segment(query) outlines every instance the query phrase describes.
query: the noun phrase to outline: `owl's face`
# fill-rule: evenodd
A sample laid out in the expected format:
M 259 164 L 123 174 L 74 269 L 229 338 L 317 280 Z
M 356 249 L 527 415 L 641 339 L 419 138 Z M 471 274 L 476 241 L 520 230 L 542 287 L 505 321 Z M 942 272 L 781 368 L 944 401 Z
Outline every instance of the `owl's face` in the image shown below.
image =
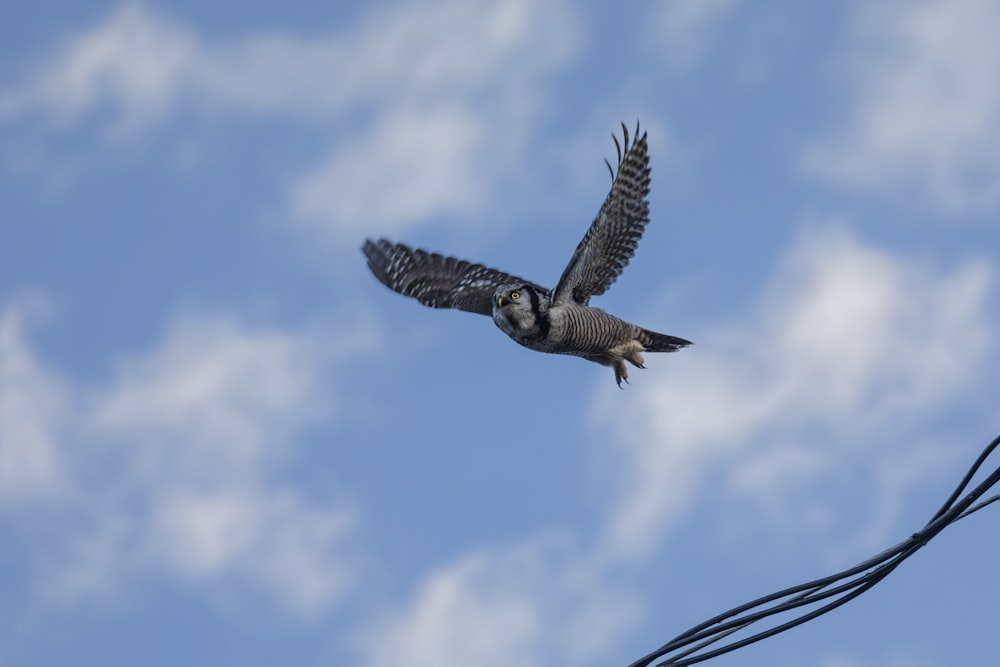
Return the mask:
M 495 309 L 502 309 L 506 308 L 511 309 L 526 308 L 530 309 L 531 298 L 529 290 L 533 289 L 528 285 L 506 285 L 498 288 L 495 293 Z
M 499 327 L 510 335 L 522 334 L 536 327 L 536 317 L 540 304 L 539 292 L 530 284 L 512 284 L 499 287 L 494 293 L 493 319 Z

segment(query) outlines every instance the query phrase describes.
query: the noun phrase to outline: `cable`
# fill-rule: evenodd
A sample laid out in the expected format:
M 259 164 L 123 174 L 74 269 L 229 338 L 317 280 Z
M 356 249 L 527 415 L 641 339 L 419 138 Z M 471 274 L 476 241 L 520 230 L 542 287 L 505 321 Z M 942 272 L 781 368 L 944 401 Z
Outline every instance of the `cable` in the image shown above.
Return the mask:
M 855 566 L 836 574 L 775 592 L 726 611 L 688 630 L 649 654 L 632 663 L 629 667 L 647 667 L 657 660 L 666 657 L 655 667 L 678 667 L 700 663 L 778 634 L 816 618 L 850 601 L 870 589 L 948 526 L 999 500 L 1000 495 L 982 499 L 987 492 L 1000 481 L 1000 466 L 969 492 L 963 495 L 977 473 L 1000 443 L 998 435 L 984 450 L 943 505 L 922 529 L 907 539 Z M 709 650 L 711 646 L 761 621 L 797 610 L 801 611 L 800 615 L 751 635 Z

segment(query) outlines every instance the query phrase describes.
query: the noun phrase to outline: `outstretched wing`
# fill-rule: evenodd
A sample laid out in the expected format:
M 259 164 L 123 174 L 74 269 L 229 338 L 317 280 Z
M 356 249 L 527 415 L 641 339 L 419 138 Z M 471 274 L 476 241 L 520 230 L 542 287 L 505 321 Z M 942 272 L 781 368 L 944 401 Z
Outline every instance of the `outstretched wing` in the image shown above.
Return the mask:
M 590 297 L 603 294 L 619 276 L 633 255 L 649 218 L 648 196 L 650 188 L 650 172 L 646 132 L 641 133 L 637 124 L 633 143 L 629 145 L 629 130 L 622 124 L 624 142 L 620 145 L 617 138 L 613 136 L 618 154 L 617 174 L 613 174 L 612 187 L 596 218 L 577 247 L 555 290 L 554 299 L 555 304 L 572 302 L 587 306 Z
M 436 308 L 453 308 L 486 315 L 492 315 L 493 297 L 497 287 L 513 283 L 529 283 L 522 279 L 489 267 L 391 242 L 384 238 L 376 241 L 366 240 L 362 248 L 372 272 L 384 285 L 401 294 L 415 298 L 424 305 Z M 545 292 L 545 288 L 537 287 L 540 291 Z

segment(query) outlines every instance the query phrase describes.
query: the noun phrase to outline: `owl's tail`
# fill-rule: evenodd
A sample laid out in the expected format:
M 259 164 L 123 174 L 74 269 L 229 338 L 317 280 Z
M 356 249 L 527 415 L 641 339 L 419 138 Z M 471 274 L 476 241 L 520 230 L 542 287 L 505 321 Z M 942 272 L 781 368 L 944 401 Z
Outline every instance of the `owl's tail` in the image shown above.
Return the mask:
M 685 339 L 648 330 L 642 329 L 639 339 L 646 351 L 651 352 L 674 352 L 693 343 Z

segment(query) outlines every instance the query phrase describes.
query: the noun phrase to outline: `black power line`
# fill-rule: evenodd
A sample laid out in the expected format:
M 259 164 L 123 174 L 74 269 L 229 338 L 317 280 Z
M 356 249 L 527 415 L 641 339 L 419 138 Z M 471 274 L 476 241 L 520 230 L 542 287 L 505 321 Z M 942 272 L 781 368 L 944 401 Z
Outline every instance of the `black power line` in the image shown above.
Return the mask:
M 666 659 L 656 663 L 656 667 L 692 665 L 724 654 L 788 630 L 820 616 L 848 602 L 876 585 L 905 560 L 921 548 L 948 526 L 1000 499 L 1000 495 L 982 498 L 1000 479 L 1000 466 L 969 492 L 965 491 L 979 470 L 1000 443 L 999 435 L 987 446 L 943 505 L 920 531 L 896 545 L 853 567 L 833 575 L 788 588 L 757 599 L 720 614 L 688 630 L 654 651 L 632 663 L 629 667 L 647 667 L 662 658 Z M 712 646 L 768 618 L 773 624 L 767 628 L 717 647 Z M 791 612 L 800 612 L 784 622 L 771 618 Z

